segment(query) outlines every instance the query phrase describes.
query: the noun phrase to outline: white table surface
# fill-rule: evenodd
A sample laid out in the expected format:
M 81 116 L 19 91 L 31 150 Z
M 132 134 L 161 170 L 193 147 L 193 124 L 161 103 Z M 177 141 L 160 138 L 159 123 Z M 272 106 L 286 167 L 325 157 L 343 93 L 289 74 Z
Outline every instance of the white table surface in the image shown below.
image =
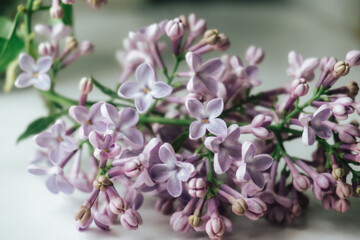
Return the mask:
M 359 40 L 356 36 L 360 17 L 358 13 L 359 5 L 356 0 L 340 1 L 285 1 L 274 4 L 226 3 L 219 2 L 210 4 L 191 4 L 187 2 L 181 4 L 152 6 L 141 1 L 110 1 L 109 5 L 97 12 L 91 11 L 82 3 L 77 4 L 76 13 L 76 32 L 79 39 L 89 39 L 95 43 L 96 49 L 93 55 L 78 61 L 59 75 L 58 91 L 73 98 L 78 96 L 77 81 L 91 72 L 106 85 L 112 86 L 121 72 L 114 58 L 114 52 L 121 47 L 122 38 L 126 36 L 129 31 L 162 19 L 175 17 L 181 13 L 197 12 L 198 16 L 208 19 L 208 27 L 217 28 L 229 35 L 232 44 L 229 52 L 242 56 L 247 46 L 253 44 L 263 47 L 266 53 L 266 58 L 260 69 L 264 84 L 260 89 L 281 85 L 290 80 L 285 73 L 287 66 L 287 52 L 293 49 L 298 51 L 306 57 L 332 55 L 343 58 L 347 51 L 356 48 L 360 48 Z M 197 233 L 182 234 L 173 232 L 169 224 L 169 217 L 156 212 L 153 207 L 155 199 L 149 196 L 140 211 L 145 223 L 137 231 L 131 232 L 126 231 L 119 226 L 112 226 L 111 232 L 103 232 L 93 225 L 87 232 L 79 232 L 75 229 L 74 212 L 81 203 L 86 199 L 87 195 L 77 192 L 73 195 L 54 195 L 47 191 L 43 178 L 27 174 L 27 157 L 37 148 L 31 138 L 15 146 L 16 138 L 32 120 L 47 113 L 40 98 L 34 89 L 14 90 L 9 94 L 0 93 L 0 149 L 2 154 L 0 172 L 1 185 L 0 208 L 0 239 L 175 239 L 207 239 L 206 235 Z M 290 226 L 273 225 L 264 220 L 253 222 L 243 217 L 234 217 L 234 232 L 226 235 L 228 239 L 360 239 L 360 201 L 354 198 L 350 211 L 344 214 L 323 210 L 320 202 L 312 198 L 308 210 Z M 355 69 L 347 79 L 359 82 L 360 69 Z M 102 95 L 95 90 L 91 97 L 98 100 Z M 296 149 L 296 144 L 289 144 L 290 151 Z M 306 148 L 306 156 L 311 153 Z

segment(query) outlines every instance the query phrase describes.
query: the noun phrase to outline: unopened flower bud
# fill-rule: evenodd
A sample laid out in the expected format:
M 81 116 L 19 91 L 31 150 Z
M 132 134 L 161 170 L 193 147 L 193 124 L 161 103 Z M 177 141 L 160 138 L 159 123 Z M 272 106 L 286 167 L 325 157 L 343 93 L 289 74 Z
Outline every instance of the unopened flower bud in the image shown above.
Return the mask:
M 93 82 L 91 78 L 83 77 L 80 81 L 79 85 L 79 89 L 82 94 L 87 94 L 91 92 L 93 88 Z
M 95 179 L 93 183 L 93 187 L 100 190 L 101 191 L 105 191 L 110 184 L 110 180 L 105 176 L 103 175 L 98 176 L 96 179 Z
M 232 209 L 233 213 L 234 213 L 239 216 L 241 216 L 248 210 L 248 206 L 245 201 L 245 200 L 240 198 L 235 200 L 232 203 Z
M 184 34 L 184 26 L 181 20 L 182 19 L 176 18 L 174 19 L 169 21 L 166 26 L 165 29 L 166 33 L 170 39 L 174 40 L 179 38 L 183 36 Z
M 323 57 L 320 62 L 320 67 L 321 71 L 325 72 L 330 71 L 332 71 L 334 68 L 335 63 L 336 65 L 337 59 L 333 57 Z
M 49 11 L 50 11 L 50 15 L 52 18 L 61 19 L 63 18 L 64 14 L 62 7 L 61 7 L 58 2 L 57 4 L 53 4 Z
M 338 61 L 334 66 L 334 70 L 338 77 L 339 76 L 344 76 L 348 74 L 349 70 L 349 64 L 346 62 L 342 61 Z
M 348 62 L 350 66 L 356 66 L 360 65 L 360 51 L 358 50 L 351 50 L 353 51 L 349 51 L 346 55 L 346 62 Z
M 189 27 L 188 26 L 187 16 L 183 14 L 181 14 L 178 18 L 180 19 L 184 27 L 185 28 Z
M 198 227 L 201 223 L 201 217 L 194 215 L 190 215 L 188 219 L 188 222 L 190 226 L 194 227 Z
M 308 177 L 302 175 L 298 175 L 294 177 L 293 181 L 293 185 L 296 190 L 300 192 L 302 192 L 308 189 L 311 185 L 311 183 Z
M 222 239 L 222 238 L 225 233 L 226 228 L 223 220 L 217 216 L 212 216 L 208 221 L 206 224 L 205 229 L 211 240 L 212 239 Z
M 254 65 L 258 64 L 262 62 L 264 58 L 264 51 L 260 48 L 258 48 L 252 45 L 247 50 L 245 55 L 245 59 L 249 62 L 250 65 Z
M 344 170 L 341 168 L 336 168 L 334 169 L 333 169 L 331 173 L 333 178 L 338 181 L 341 180 L 344 175 Z
M 346 183 L 342 182 L 339 181 L 337 186 L 336 189 L 336 193 L 339 198 L 343 199 L 347 199 L 352 196 L 353 190 L 352 186 Z
M 128 208 L 123 215 L 121 215 L 120 219 L 121 225 L 125 228 L 129 230 L 135 230 L 137 229 L 140 224 L 141 226 L 143 222 L 141 217 L 139 213 L 134 209 L 132 208 Z
M 127 204 L 125 200 L 120 197 L 114 197 L 110 199 L 109 206 L 111 212 L 115 214 L 123 214 L 127 208 Z
M 139 159 L 136 159 L 129 161 L 125 163 L 123 169 L 126 176 L 131 177 L 136 177 L 143 171 L 144 167 Z
M 65 49 L 68 51 L 75 50 L 73 49 L 77 48 L 78 44 L 78 41 L 76 40 L 77 39 L 71 36 L 70 36 L 66 38 L 65 41 Z
M 80 43 L 79 47 L 80 53 L 82 56 L 86 56 L 92 53 L 94 48 L 93 44 L 91 42 L 87 41 L 84 41 Z
M 87 222 L 87 221 L 91 216 L 91 212 L 90 208 L 84 206 L 80 206 L 76 212 L 75 215 L 75 220 L 77 221 L 79 220 L 82 224 L 83 222 L 83 224 Z
M 296 203 L 293 204 L 291 208 L 291 211 L 294 216 L 297 217 L 301 215 L 301 211 L 302 211 L 300 204 L 296 202 Z
M 224 34 L 219 34 L 220 39 L 219 40 L 216 44 L 216 49 L 220 51 L 226 51 L 230 46 L 230 42 L 228 37 Z
M 47 42 L 42 42 L 44 43 L 40 43 L 38 47 L 38 51 L 40 55 L 45 56 L 53 56 L 56 50 L 56 49 L 51 43 Z
M 350 207 L 350 203 L 349 200 L 345 199 L 340 199 L 335 202 L 334 209 L 339 212 L 343 213 L 347 212 Z
M 17 11 L 20 12 L 25 13 L 26 12 L 26 8 L 23 4 L 19 4 L 17 7 Z
M 204 37 L 205 42 L 211 45 L 215 45 L 220 39 L 218 30 L 216 29 L 210 29 L 206 31 L 205 30 Z
M 194 178 L 190 180 L 189 185 L 189 195 L 193 197 L 196 197 L 201 198 L 205 196 L 206 192 L 206 183 L 203 178 Z
M 349 82 L 346 86 L 347 86 L 349 92 L 348 93 L 349 97 L 353 98 L 354 99 L 357 95 L 359 91 L 359 87 L 357 83 L 352 81 L 353 82 Z
M 292 93 L 294 97 L 300 97 L 304 96 L 308 93 L 309 87 L 309 86 L 304 78 L 300 78 L 292 81 Z

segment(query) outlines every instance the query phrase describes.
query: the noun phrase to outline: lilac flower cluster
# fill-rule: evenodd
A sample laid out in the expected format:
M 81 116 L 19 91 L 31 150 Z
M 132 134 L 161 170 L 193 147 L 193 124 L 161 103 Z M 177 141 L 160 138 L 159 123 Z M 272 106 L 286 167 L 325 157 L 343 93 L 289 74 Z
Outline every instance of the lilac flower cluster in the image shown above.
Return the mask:
M 211 239 L 222 239 L 233 227 L 227 208 L 236 215 L 255 220 L 265 216 L 270 221 L 291 223 L 306 207 L 308 199 L 303 192 L 311 188 L 316 199 L 321 200 L 324 208 L 346 213 L 350 206 L 349 197 L 360 195 L 360 173 L 356 168 L 360 163 L 360 131 L 358 122 L 343 123 L 351 115 L 360 115 L 360 102 L 354 101 L 359 89 L 355 81 L 345 86 L 334 87 L 335 83 L 343 84 L 339 79 L 348 74 L 351 68 L 360 65 L 360 51 L 354 50 L 347 53 L 344 61 L 338 61 L 335 57 L 311 58 L 304 59 L 299 53 L 292 51 L 288 55 L 289 67 L 287 71 L 290 80 L 285 86 L 260 92 L 254 89 L 264 81 L 258 78 L 260 64 L 264 59 L 264 50 L 250 45 L 245 54 L 245 63 L 237 55 L 225 55 L 205 61 L 207 52 L 228 50 L 230 43 L 226 35 L 215 29 L 208 29 L 205 21 L 192 14 L 159 22 L 130 33 L 124 41 L 124 49 L 116 53 L 123 70 L 118 84 L 114 90 L 104 86 L 93 77 L 81 79 L 79 101 L 67 98 L 54 91 L 54 77 L 46 74 L 50 69 L 58 71 L 80 56 L 88 54 L 93 47 L 86 42 L 76 50 L 76 39 L 67 39 L 63 51 L 59 55 L 59 40 L 70 34 L 70 27 L 62 25 L 49 26 L 35 25 L 35 31 L 48 37 L 49 42 L 39 44 L 39 58 L 36 64 L 31 56 L 24 54 L 20 56 L 20 66 L 24 71 L 14 84 L 18 87 L 35 86 L 45 98 L 65 111 L 55 110 L 55 114 L 68 114 L 73 123 L 68 128 L 63 120 L 58 119 L 51 128 L 36 135 L 35 142 L 41 149 L 32 157 L 28 172 L 37 175 L 49 175 L 45 185 L 53 193 L 71 194 L 75 189 L 88 193 L 88 197 L 74 214 L 78 230 L 86 230 L 92 223 L 106 231 L 119 219 L 122 227 L 135 231 L 143 222 L 138 210 L 141 206 L 146 192 L 157 197 L 155 208 L 165 214 L 170 215 L 170 225 L 176 232 L 205 231 Z M 287 141 L 301 141 L 306 146 L 317 144 L 312 159 L 306 159 L 297 152 L 291 152 L 284 146 Z M 95 86 L 111 100 L 90 102 L 87 97 Z M 163 58 L 168 42 L 174 57 L 174 68 L 170 71 Z M 54 15 L 61 16 L 56 10 L 60 1 L 54 1 L 50 11 Z M 320 74 L 311 92 L 309 83 L 314 80 L 318 70 Z M 184 60 L 188 70 L 178 71 L 178 67 Z M 97 6 L 106 1 L 89 1 Z M 75 1 L 62 1 L 68 5 Z M 135 81 L 130 78 L 135 74 Z M 88 165 L 85 172 L 83 165 Z

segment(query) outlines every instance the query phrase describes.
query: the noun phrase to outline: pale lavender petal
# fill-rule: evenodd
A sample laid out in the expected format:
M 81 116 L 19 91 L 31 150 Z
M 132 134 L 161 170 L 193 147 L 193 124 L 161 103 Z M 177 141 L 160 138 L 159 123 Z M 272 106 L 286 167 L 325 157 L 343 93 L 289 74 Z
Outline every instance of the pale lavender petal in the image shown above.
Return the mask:
M 50 89 L 51 84 L 51 80 L 49 76 L 47 74 L 43 73 L 39 73 L 39 75 L 35 78 L 32 79 L 32 82 L 33 86 L 41 90 L 46 91 Z
M 52 27 L 44 24 L 36 24 L 34 28 L 35 32 L 39 34 L 47 37 L 51 37 Z
M 186 55 L 186 61 L 192 71 L 196 72 L 198 71 L 200 66 L 202 62 L 202 59 L 200 55 L 192 52 L 188 52 Z
M 196 76 L 192 76 L 188 82 L 187 85 L 187 90 L 190 91 L 200 91 L 202 90 L 203 84 L 200 79 Z
M 29 73 L 23 72 L 25 73 L 21 73 L 17 78 L 15 82 L 15 86 L 18 88 L 23 88 L 31 86 L 32 84 L 33 75 L 30 73 Z
M 331 111 L 329 107 L 330 106 L 328 106 L 324 104 L 325 105 L 320 106 L 316 112 L 314 114 L 314 119 L 321 121 L 325 121 L 326 120 L 330 117 L 331 113 Z
M 256 153 L 256 149 L 255 145 L 251 142 L 249 141 L 245 141 L 242 146 L 242 161 L 246 162 L 244 163 L 248 163 L 252 162 L 254 157 Z
M 28 172 L 35 175 L 45 175 L 49 173 L 49 168 L 40 166 L 33 164 L 32 164 L 28 166 Z
M 299 117 L 299 120 L 300 122 L 304 127 L 307 126 L 308 122 L 312 120 L 313 118 L 313 116 L 311 115 L 306 114 L 302 113 L 301 113 Z
M 149 94 L 145 94 L 147 95 L 140 96 L 135 99 L 135 105 L 137 109 L 137 111 L 141 113 L 145 113 L 150 107 L 154 101 L 153 97 Z
M 137 146 L 142 146 L 144 143 L 144 138 L 142 134 L 138 129 L 131 127 L 132 128 L 123 129 L 122 134 L 123 132 L 124 137 L 128 140 L 133 144 Z
M 94 131 L 92 131 L 89 135 L 89 141 L 93 147 L 94 146 L 96 148 L 101 148 L 100 145 L 102 141 L 101 136 L 100 134 Z
M 55 194 L 58 194 L 59 192 L 59 190 L 56 183 L 56 175 L 54 174 L 52 175 L 47 179 L 45 183 L 49 191 Z
M 59 146 L 58 146 L 54 148 L 50 151 L 49 156 L 51 161 L 56 164 L 58 163 L 64 158 L 65 154 L 64 150 L 61 146 L 60 144 Z
M 215 137 L 211 136 L 206 138 L 204 143 L 206 148 L 215 153 L 217 153 L 219 150 L 219 146 L 222 142 L 222 138 L 220 137 Z
M 249 174 L 253 182 L 261 189 L 263 189 L 265 184 L 265 179 L 262 173 L 257 171 L 249 171 Z
M 156 82 L 152 84 L 148 87 L 152 90 L 148 93 L 150 94 L 155 98 L 162 98 L 170 95 L 172 91 L 172 87 L 165 83 L 161 82 Z
M 118 91 L 118 95 L 121 97 L 129 99 L 134 99 L 145 94 L 143 90 L 142 91 L 142 86 L 137 82 L 124 82 L 120 87 Z
M 189 128 L 190 131 L 189 136 L 190 139 L 196 139 L 200 138 L 204 136 L 206 132 L 206 125 L 201 122 L 203 121 L 195 121 L 193 122 L 192 122 Z
M 259 154 L 254 157 L 253 160 L 248 166 L 257 171 L 265 171 L 270 168 L 273 162 L 273 159 L 269 156 L 271 155 L 265 154 Z
M 236 179 L 239 181 L 243 181 L 247 179 L 245 179 L 246 173 L 247 164 L 242 161 L 241 161 L 239 166 L 236 172 Z
M 94 123 L 102 120 L 103 118 L 102 114 L 101 113 L 101 106 L 105 103 L 101 101 L 99 102 L 98 102 L 91 106 L 89 110 L 89 119 Z
M 182 185 L 181 181 L 177 178 L 175 174 L 169 178 L 167 182 L 167 189 L 170 195 L 174 197 L 179 197 L 181 195 L 182 189 Z
M 198 120 L 202 120 L 205 114 L 205 109 L 202 103 L 196 99 L 193 99 L 191 98 L 186 101 L 186 107 L 190 114 Z
M 303 132 L 302 137 L 302 141 L 305 145 L 309 146 L 314 144 L 315 140 L 315 132 L 312 128 L 306 127 L 305 126 Z
M 149 174 L 150 174 L 151 179 L 157 182 L 163 182 L 169 179 L 172 174 L 175 175 L 173 172 L 169 171 L 169 169 L 167 165 L 165 164 L 155 164 L 151 169 Z
M 291 51 L 290 53 L 289 51 L 288 60 L 290 65 L 296 67 L 296 68 L 300 68 L 302 64 L 302 60 L 303 62 L 301 55 L 295 52 L 296 51 Z
M 39 58 L 36 64 L 37 70 L 40 73 L 45 73 L 49 71 L 52 65 L 52 58 L 48 56 L 43 57 Z
M 43 132 L 41 133 L 35 137 L 35 141 L 40 147 L 47 148 L 51 148 L 55 147 L 59 143 L 50 132 Z
M 329 127 L 323 124 L 318 124 L 320 125 L 312 125 L 311 127 L 315 132 L 315 134 L 321 138 L 326 139 L 330 138 L 332 135 L 332 129 Z
M 60 22 L 56 24 L 52 27 L 51 36 L 52 40 L 57 41 L 64 37 L 69 36 L 72 30 L 70 26 L 67 26 L 61 22 Z
M 33 58 L 30 55 L 22 53 L 19 58 L 19 65 L 22 70 L 28 73 L 32 73 L 36 70 L 35 67 L 35 62 Z
M 73 106 L 69 109 L 69 113 L 71 117 L 75 119 L 75 120 L 81 124 L 82 124 L 86 125 L 86 121 L 87 121 L 89 117 L 89 113 L 87 109 L 85 107 L 81 106 Z
M 222 113 L 224 105 L 222 98 L 217 98 L 209 101 L 206 106 L 206 111 L 208 115 L 209 119 L 215 118 L 219 116 Z
M 209 120 L 209 124 L 206 125 L 206 127 L 209 131 L 209 132 L 214 134 L 217 135 L 226 135 L 227 131 L 227 127 L 225 121 L 221 119 L 217 118 L 213 119 L 211 119 Z
M 160 147 L 159 152 L 159 156 L 161 161 L 171 168 L 175 167 L 175 164 L 177 160 L 176 157 L 173 147 L 169 143 L 165 143 Z
M 117 109 L 117 108 L 110 104 L 105 103 L 101 106 L 101 110 L 100 108 L 102 114 L 105 118 L 113 123 L 117 126 L 122 123 L 119 118 L 119 113 Z
M 216 59 L 212 59 L 206 62 L 201 66 L 201 70 L 198 71 L 202 74 L 201 75 L 213 76 L 220 72 L 222 70 L 223 64 L 219 58 L 214 58 Z
M 66 125 L 64 121 L 60 119 L 55 122 L 55 123 L 51 128 L 51 133 L 56 137 L 63 137 L 64 134 L 65 136 L 66 129 Z
M 121 128 L 125 128 L 132 127 L 136 125 L 139 119 L 138 113 L 132 108 L 124 108 L 120 113 L 119 124 L 121 124 Z
M 72 184 L 66 179 L 61 175 L 57 175 L 56 181 L 57 179 L 57 185 L 60 191 L 61 191 L 66 194 L 72 194 L 74 192 L 74 188 Z
M 70 137 L 65 137 L 67 138 L 64 138 L 62 142 L 61 143 L 61 144 L 66 152 L 71 152 L 77 149 L 77 147 L 78 149 L 77 142 L 74 138 Z
M 314 71 L 314 69 L 318 66 L 320 62 L 318 58 L 309 58 L 305 60 L 302 64 L 300 70 L 303 74 L 306 74 L 310 72 Z
M 155 74 L 154 70 L 151 65 L 145 62 L 146 63 L 143 63 L 137 67 L 135 75 L 136 76 L 136 80 L 142 84 L 143 86 L 147 86 L 149 82 L 150 83 L 155 81 Z
M 207 90 L 216 95 L 218 90 L 218 82 L 214 79 L 212 77 L 204 76 L 200 76 L 199 78 L 206 88 Z
M 180 169 L 176 175 L 177 175 L 177 178 L 183 182 L 187 181 L 191 176 L 194 172 L 195 171 L 195 167 L 190 163 L 182 162 L 177 162 L 177 164 L 176 164 Z
M 230 168 L 231 160 L 228 153 L 222 149 L 220 147 L 219 153 L 216 153 L 214 156 L 214 164 L 216 173 L 220 174 L 225 172 Z

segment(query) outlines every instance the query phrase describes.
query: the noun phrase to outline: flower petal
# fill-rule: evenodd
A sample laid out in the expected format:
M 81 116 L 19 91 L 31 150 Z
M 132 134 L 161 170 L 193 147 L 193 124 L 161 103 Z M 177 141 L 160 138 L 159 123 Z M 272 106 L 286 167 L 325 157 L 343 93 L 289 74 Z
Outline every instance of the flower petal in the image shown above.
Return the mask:
M 89 117 L 89 113 L 87 109 L 85 107 L 81 106 L 72 106 L 71 108 L 70 106 L 69 112 L 70 116 L 75 119 L 78 123 L 85 125 L 87 124 L 86 121 L 87 121 Z
M 35 175 L 44 175 L 48 174 L 49 170 L 49 168 L 40 166 L 34 164 L 30 164 L 28 167 L 28 172 Z
M 273 160 L 270 155 L 266 154 L 259 154 L 254 157 L 252 162 L 250 164 L 249 162 L 249 167 L 251 166 L 252 169 L 258 171 L 265 171 L 270 168 L 273 162 Z
M 218 73 L 222 70 L 223 66 L 223 64 L 219 58 L 214 58 L 216 59 L 211 59 L 203 64 L 201 67 L 201 70 L 198 71 L 202 74 L 200 75 L 212 76 L 216 75 Z
M 328 107 L 330 106 L 328 106 L 324 104 L 323 106 L 322 104 L 314 114 L 314 119 L 321 121 L 325 121 L 326 120 L 330 117 L 331 113 L 331 109 Z
M 302 136 L 302 141 L 305 145 L 309 146 L 314 144 L 315 140 L 315 132 L 312 128 L 308 127 L 304 127 L 304 128 Z
M 204 136 L 206 132 L 206 128 L 205 124 L 201 123 L 203 122 L 198 120 L 193 122 L 192 122 L 189 128 L 189 138 L 192 139 L 196 139 L 200 138 Z
M 172 174 L 174 174 L 173 172 L 169 170 L 168 166 L 165 164 L 155 164 L 151 169 L 149 174 L 152 180 L 158 182 L 163 182 L 169 179 Z
M 138 113 L 132 108 L 123 108 L 125 109 L 121 110 L 118 122 L 121 124 L 121 128 L 125 128 L 132 127 L 136 125 L 139 119 Z
M 121 97 L 129 99 L 134 99 L 145 94 L 142 89 L 142 86 L 137 82 L 131 81 L 133 82 L 126 82 L 121 85 L 118 91 L 118 95 Z
M 28 87 L 32 85 L 32 81 L 33 75 L 30 73 L 23 72 L 25 73 L 21 73 L 17 78 L 15 82 L 15 86 L 18 88 L 23 88 Z
M 147 95 L 140 96 L 135 99 L 135 104 L 136 108 L 139 113 L 145 113 L 150 107 L 154 101 L 153 97 L 149 94 L 145 94 Z
M 175 174 L 169 178 L 167 182 L 167 189 L 170 195 L 174 197 L 179 197 L 181 195 L 182 189 L 182 185 L 181 181 L 177 178 Z
M 61 175 L 57 175 L 56 181 L 57 179 L 57 185 L 60 191 L 66 194 L 72 194 L 74 192 L 74 188 L 72 184 L 66 179 L 62 176 Z
M 149 82 L 150 83 L 155 81 L 155 74 L 154 70 L 151 65 L 145 62 L 143 63 L 137 67 L 135 75 L 136 76 L 136 80 L 144 86 L 147 86 Z
M 303 75 L 307 75 L 309 73 L 314 71 L 318 66 L 320 62 L 318 58 L 308 58 L 303 62 L 301 66 L 300 71 Z
M 41 90 L 46 91 L 50 89 L 51 83 L 50 77 L 47 74 L 43 73 L 39 73 L 38 77 L 32 79 L 32 82 L 33 86 Z
M 119 113 L 117 109 L 117 108 L 110 104 L 104 103 L 101 107 L 101 109 L 100 109 L 103 116 L 109 121 L 115 124 L 116 126 L 122 123 L 119 118 Z
M 34 73 L 35 69 L 35 62 L 34 60 L 30 55 L 22 53 L 19 58 L 19 65 L 22 70 L 28 73 Z
M 165 143 L 160 147 L 159 152 L 159 157 L 162 162 L 171 168 L 175 167 L 175 164 L 177 160 L 176 157 L 173 147 L 169 143 Z
M 63 147 L 60 145 L 52 149 L 51 150 L 49 154 L 50 160 L 55 164 L 61 163 L 59 162 L 64 158 L 65 154 Z
M 257 186 L 261 189 L 263 189 L 265 184 L 265 179 L 262 173 L 257 171 L 253 171 L 249 170 L 249 174 L 251 179 L 255 184 Z
M 148 93 L 150 94 L 155 98 L 162 98 L 170 95 L 172 91 L 172 87 L 165 83 L 161 82 L 156 82 L 152 84 L 148 87 L 152 90 Z
M 202 59 L 200 55 L 192 52 L 188 52 L 186 55 L 186 61 L 192 71 L 197 72 L 199 69 L 202 62 Z
M 241 161 L 238 168 L 236 172 L 236 179 L 240 182 L 246 180 L 247 180 L 245 176 L 246 176 L 246 172 L 247 164 L 242 161 Z
M 220 148 L 219 153 L 216 153 L 214 156 L 214 164 L 215 172 L 219 174 L 221 174 L 225 172 L 230 168 L 231 160 L 227 152 Z
M 200 75 L 202 76 L 199 76 L 200 81 L 201 81 L 207 90 L 213 94 L 216 95 L 218 90 L 218 82 L 214 79 L 212 77 L 206 76 Z
M 52 175 L 47 179 L 45 183 L 49 191 L 53 193 L 54 194 L 58 194 L 59 192 L 59 190 L 56 183 L 56 175 L 54 174 Z
M 209 119 L 215 118 L 219 116 L 222 113 L 224 105 L 223 100 L 222 98 L 217 98 L 209 101 L 206 106 L 206 111 L 208 115 Z
M 195 167 L 190 163 L 182 162 L 177 162 L 177 164 L 176 164 L 180 169 L 176 175 L 179 180 L 183 182 L 185 182 L 190 178 L 192 173 L 195 171 Z
M 137 129 L 133 127 L 129 127 L 131 128 L 123 129 L 123 131 L 122 132 L 126 139 L 132 143 L 133 144 L 140 147 L 141 146 L 144 144 L 144 138 L 141 132 Z
M 38 145 L 39 146 L 45 148 L 52 148 L 58 145 L 59 142 L 58 142 L 50 132 L 42 132 L 35 137 L 35 141 Z
M 209 131 L 209 132 L 214 134 L 217 135 L 226 135 L 227 131 L 227 127 L 225 121 L 221 119 L 217 118 L 213 119 L 211 119 L 209 120 L 209 124 L 206 125 L 206 127 Z
M 251 142 L 249 141 L 245 141 L 242 146 L 242 161 L 244 161 L 246 163 L 250 163 L 252 162 L 254 157 L 256 153 L 256 149 L 255 145 Z
M 196 99 L 190 98 L 186 101 L 186 107 L 190 114 L 198 120 L 202 120 L 203 117 L 205 117 L 205 109 L 202 103 Z
M 38 59 L 36 64 L 37 70 L 40 73 L 45 73 L 49 71 L 52 65 L 52 58 L 48 56 L 44 56 L 46 57 L 42 57 Z

